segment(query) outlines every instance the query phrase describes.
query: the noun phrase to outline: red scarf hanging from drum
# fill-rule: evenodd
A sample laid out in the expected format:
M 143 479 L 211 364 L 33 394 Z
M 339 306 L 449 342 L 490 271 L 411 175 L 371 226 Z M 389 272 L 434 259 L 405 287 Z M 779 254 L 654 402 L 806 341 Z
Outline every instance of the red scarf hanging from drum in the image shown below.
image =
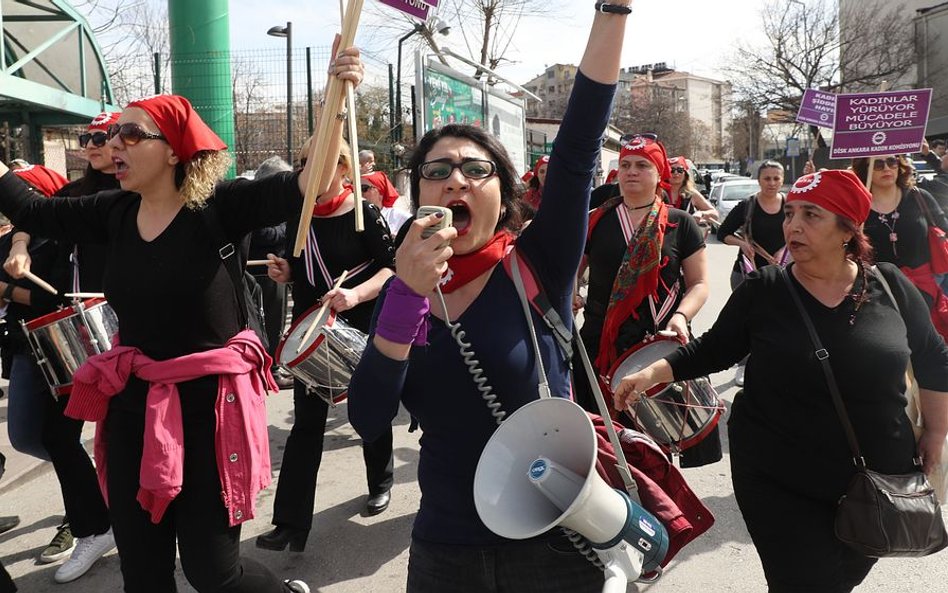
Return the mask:
M 446 294 L 452 292 L 478 277 L 493 267 L 512 249 L 515 238 L 508 230 L 500 230 L 488 242 L 476 251 L 461 255 L 452 256 L 448 261 L 448 267 L 440 283 L 442 292 Z

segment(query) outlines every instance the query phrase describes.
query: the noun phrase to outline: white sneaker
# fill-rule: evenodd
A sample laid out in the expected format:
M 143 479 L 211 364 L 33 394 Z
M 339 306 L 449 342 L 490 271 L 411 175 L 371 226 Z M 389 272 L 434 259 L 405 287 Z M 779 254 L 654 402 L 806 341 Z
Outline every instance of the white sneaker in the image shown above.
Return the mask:
M 286 589 L 294 593 L 310 593 L 310 589 L 306 583 L 300 580 L 285 580 L 284 583 Z
M 57 569 L 54 575 L 55 583 L 66 583 L 77 579 L 87 572 L 98 559 L 116 546 L 114 537 L 111 528 L 103 534 L 77 538 L 75 547 L 70 558 Z
M 745 365 L 741 364 L 737 368 L 734 379 L 735 385 L 739 387 L 743 387 L 744 385 Z

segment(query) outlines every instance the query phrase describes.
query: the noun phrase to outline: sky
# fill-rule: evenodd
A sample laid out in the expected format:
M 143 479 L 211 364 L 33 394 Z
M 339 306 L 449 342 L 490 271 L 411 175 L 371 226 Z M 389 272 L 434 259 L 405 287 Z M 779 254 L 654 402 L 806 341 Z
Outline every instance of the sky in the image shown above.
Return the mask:
M 758 0 L 728 0 L 724 3 L 705 0 L 679 0 L 675 2 L 652 0 L 635 0 L 628 23 L 622 62 L 623 67 L 664 62 L 675 69 L 727 80 L 727 67 L 737 38 L 749 42 L 760 39 L 759 26 L 763 3 Z M 558 63 L 577 64 L 580 60 L 594 12 L 592 0 L 552 0 L 550 12 L 523 19 L 516 31 L 511 48 L 505 55 L 514 62 L 497 69 L 504 77 L 521 84 L 541 74 L 546 66 Z M 339 0 L 230 0 L 231 39 L 234 49 L 256 49 L 269 47 L 280 41 L 264 34 L 269 27 L 293 21 L 294 47 L 327 46 L 340 27 Z M 412 29 L 410 21 L 398 22 L 401 14 L 372 0 L 365 0 L 366 7 L 355 42 L 380 62 L 396 63 L 397 38 Z M 464 46 L 459 36 L 453 33 L 441 39 L 444 45 L 461 54 Z M 412 52 L 407 41 L 403 48 L 404 76 L 409 76 Z M 451 66 L 469 72 L 469 67 L 455 61 Z M 449 24 L 458 25 L 450 15 L 442 14 Z M 261 6 L 266 6 L 266 16 L 261 15 Z M 380 20 L 378 13 L 383 11 L 385 18 Z M 451 0 L 442 0 L 442 6 Z

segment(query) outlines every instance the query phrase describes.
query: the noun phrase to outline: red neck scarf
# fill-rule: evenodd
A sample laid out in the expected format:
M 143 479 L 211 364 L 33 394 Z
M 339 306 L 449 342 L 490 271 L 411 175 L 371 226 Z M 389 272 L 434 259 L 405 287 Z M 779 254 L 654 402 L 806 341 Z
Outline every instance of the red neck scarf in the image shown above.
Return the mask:
M 314 208 L 313 213 L 313 217 L 324 217 L 329 216 L 339 209 L 353 191 L 351 187 L 347 185 L 339 195 L 321 204 L 317 203 Z
M 636 310 L 649 295 L 657 295 L 659 280 L 661 249 L 667 224 L 668 206 L 657 196 L 651 209 L 640 225 L 638 232 L 630 242 L 614 281 L 601 335 L 598 355 L 595 362 L 597 368 L 602 374 L 606 374 L 617 357 L 615 343 L 621 326 L 629 317 L 638 318 Z M 589 236 L 605 213 L 614 211 L 617 206 L 624 207 L 620 196 L 608 201 L 590 215 Z
M 443 293 L 447 294 L 465 285 L 495 266 L 511 249 L 515 240 L 515 236 L 506 230 L 500 230 L 488 242 L 479 249 L 470 253 L 452 256 L 448 261 L 448 268 L 441 281 L 441 289 Z

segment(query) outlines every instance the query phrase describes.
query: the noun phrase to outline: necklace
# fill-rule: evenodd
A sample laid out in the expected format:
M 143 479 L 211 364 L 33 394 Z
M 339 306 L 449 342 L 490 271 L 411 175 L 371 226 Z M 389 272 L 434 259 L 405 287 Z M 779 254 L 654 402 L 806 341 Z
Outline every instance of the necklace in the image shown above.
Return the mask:
M 897 258 L 897 247 L 898 235 L 895 229 L 895 227 L 899 218 L 899 212 L 896 210 L 889 214 L 877 213 L 878 220 L 889 230 L 889 235 L 888 237 L 892 247 L 893 253 Z M 890 215 L 891 217 L 891 225 L 890 222 Z
M 623 202 L 623 204 L 628 211 L 632 211 L 639 210 L 651 207 L 654 203 L 654 201 L 647 204 L 640 206 L 629 206 Z

